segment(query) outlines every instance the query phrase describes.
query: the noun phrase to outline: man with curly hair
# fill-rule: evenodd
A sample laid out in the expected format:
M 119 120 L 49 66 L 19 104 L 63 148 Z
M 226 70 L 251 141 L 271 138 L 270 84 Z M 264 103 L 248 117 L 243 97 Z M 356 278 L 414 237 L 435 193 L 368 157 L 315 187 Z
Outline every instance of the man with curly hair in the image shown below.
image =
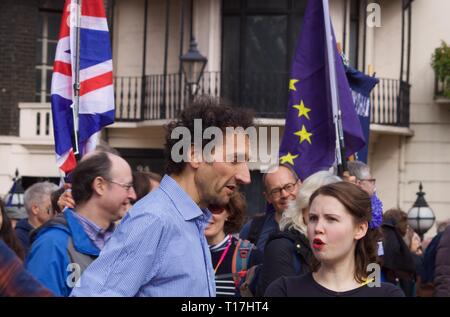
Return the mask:
M 227 204 L 240 185 L 250 183 L 250 175 L 247 163 L 249 155 L 249 139 L 244 130 L 253 125 L 253 116 L 247 111 L 226 105 L 215 99 L 207 97 L 200 97 L 195 100 L 191 106 L 182 111 L 178 119 L 167 126 L 166 147 L 166 174 L 161 181 L 160 187 L 136 203 L 123 219 L 99 257 L 84 273 L 81 278 L 81 286 L 73 290 L 72 296 L 173 296 L 180 297 L 203 296 L 216 296 L 214 276 L 208 244 L 203 233 L 211 216 L 208 206 L 215 205 L 223 206 Z M 222 137 L 217 137 L 215 145 L 210 147 L 210 138 L 205 136 L 209 127 L 222 132 Z M 189 144 L 183 147 L 184 152 L 180 154 L 180 142 L 186 144 L 186 138 Z M 225 133 L 228 128 L 234 128 L 232 133 Z M 194 138 L 201 133 L 202 139 Z M 198 131 L 198 120 L 202 130 Z

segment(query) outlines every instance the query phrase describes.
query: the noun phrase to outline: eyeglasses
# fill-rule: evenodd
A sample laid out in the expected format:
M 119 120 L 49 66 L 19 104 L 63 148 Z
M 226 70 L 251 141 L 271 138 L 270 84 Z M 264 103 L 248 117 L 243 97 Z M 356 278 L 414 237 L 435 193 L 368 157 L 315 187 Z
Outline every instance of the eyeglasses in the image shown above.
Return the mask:
M 295 187 L 298 181 L 294 182 L 296 183 L 288 183 L 281 187 L 273 189 L 268 194 L 274 198 L 279 198 L 281 195 L 282 190 L 284 190 L 289 193 L 292 193 L 295 189 Z
M 107 181 L 114 184 L 121 186 L 123 188 L 128 192 L 129 192 L 132 187 L 133 189 L 133 183 L 122 183 L 111 180 L 106 179 L 106 181 Z
M 372 178 L 368 179 L 360 179 L 361 182 L 364 181 L 370 182 L 373 186 L 374 184 L 375 186 L 376 180 L 375 178 Z

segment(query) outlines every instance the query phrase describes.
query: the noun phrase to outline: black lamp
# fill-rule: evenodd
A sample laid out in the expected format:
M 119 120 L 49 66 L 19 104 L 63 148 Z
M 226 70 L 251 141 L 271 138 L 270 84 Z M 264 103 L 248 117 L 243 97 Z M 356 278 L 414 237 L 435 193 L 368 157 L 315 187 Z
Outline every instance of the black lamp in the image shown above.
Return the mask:
M 180 57 L 181 62 L 183 71 L 185 78 L 186 85 L 188 89 L 190 100 L 192 100 L 192 98 L 197 92 L 199 82 L 202 76 L 207 62 L 207 58 L 200 54 L 197 48 L 197 44 L 194 38 L 192 36 L 190 44 L 189 51 Z
M 5 197 L 5 205 L 7 213 L 13 217 L 21 215 L 26 215 L 24 204 L 24 190 L 22 186 L 22 180 L 19 176 L 18 168 L 15 172 L 15 176 L 13 179 L 13 185 L 8 193 Z

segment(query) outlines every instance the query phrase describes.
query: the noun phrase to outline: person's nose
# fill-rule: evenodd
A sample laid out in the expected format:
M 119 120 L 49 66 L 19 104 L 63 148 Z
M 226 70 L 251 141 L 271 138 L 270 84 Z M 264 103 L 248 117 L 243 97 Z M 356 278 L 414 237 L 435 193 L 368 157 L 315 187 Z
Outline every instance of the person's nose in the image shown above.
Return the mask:
M 134 187 L 130 187 L 130 188 L 128 192 L 128 199 L 131 201 L 135 201 L 137 198 L 136 191 L 135 193 Z
M 238 183 L 246 185 L 251 183 L 250 171 L 249 170 L 247 163 L 241 163 L 243 164 L 239 164 L 239 166 L 237 172 L 235 176 L 236 180 Z
M 314 229 L 314 233 L 317 234 L 323 234 L 324 232 L 323 220 L 320 218 L 319 218 L 316 223 Z

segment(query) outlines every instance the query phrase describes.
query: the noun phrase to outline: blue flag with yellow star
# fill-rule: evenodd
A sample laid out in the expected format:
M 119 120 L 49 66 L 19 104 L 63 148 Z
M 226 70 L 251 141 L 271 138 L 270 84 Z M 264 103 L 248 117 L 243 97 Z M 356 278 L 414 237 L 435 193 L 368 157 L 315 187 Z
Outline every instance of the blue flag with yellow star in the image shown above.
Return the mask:
M 302 29 L 292 63 L 289 86 L 289 100 L 284 133 L 279 151 L 280 163 L 291 164 L 302 180 L 315 172 L 328 169 L 335 163 L 336 155 L 336 140 L 332 109 L 329 75 L 325 39 L 325 27 L 322 0 L 309 0 L 305 13 Z M 343 63 L 337 49 L 333 32 L 333 44 L 335 55 L 336 76 L 338 88 L 339 104 L 341 110 L 345 144 L 347 157 L 364 147 L 365 141 L 352 98 L 352 94 L 346 77 Z

